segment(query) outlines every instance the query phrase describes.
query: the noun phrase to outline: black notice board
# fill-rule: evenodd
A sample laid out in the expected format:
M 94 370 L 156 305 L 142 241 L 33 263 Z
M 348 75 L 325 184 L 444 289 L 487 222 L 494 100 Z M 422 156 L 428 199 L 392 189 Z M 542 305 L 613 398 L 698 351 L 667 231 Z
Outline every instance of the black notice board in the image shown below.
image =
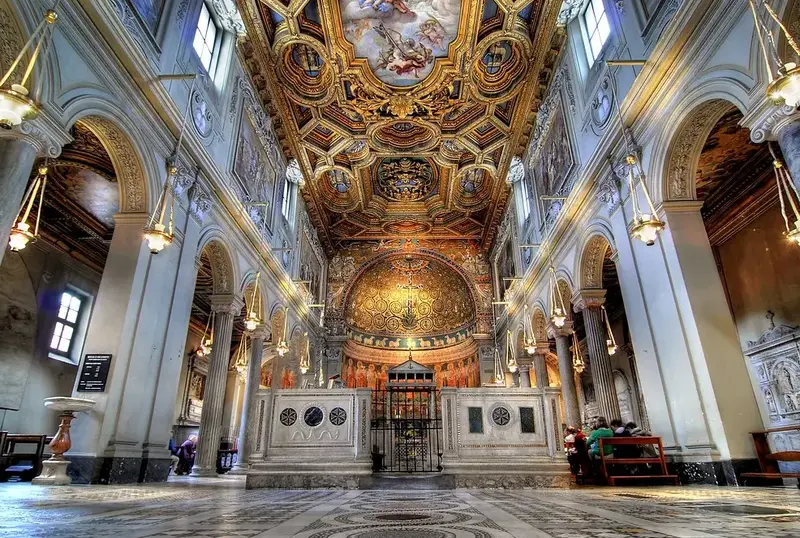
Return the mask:
M 84 359 L 77 390 L 79 392 L 104 392 L 106 387 L 106 383 L 112 358 L 112 354 L 87 354 Z

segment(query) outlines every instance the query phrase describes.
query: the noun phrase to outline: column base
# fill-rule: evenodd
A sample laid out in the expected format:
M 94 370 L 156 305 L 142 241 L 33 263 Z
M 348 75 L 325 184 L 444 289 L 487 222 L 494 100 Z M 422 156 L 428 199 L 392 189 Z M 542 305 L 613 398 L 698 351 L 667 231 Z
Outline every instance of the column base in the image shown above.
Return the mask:
M 246 463 L 242 463 L 238 462 L 225 474 L 230 475 L 246 475 L 250 466 L 250 465 Z
M 198 477 L 217 477 L 218 475 L 216 468 L 206 468 L 194 466 L 191 471 L 189 476 Z
M 73 481 L 67 474 L 67 468 L 71 462 L 67 460 L 55 460 L 49 459 L 42 462 L 42 473 L 31 481 L 35 485 L 70 485 Z
M 167 458 L 159 458 L 86 456 L 70 455 L 71 464 L 68 470 L 68 475 L 75 484 L 125 484 L 149 482 L 167 482 L 171 460 Z

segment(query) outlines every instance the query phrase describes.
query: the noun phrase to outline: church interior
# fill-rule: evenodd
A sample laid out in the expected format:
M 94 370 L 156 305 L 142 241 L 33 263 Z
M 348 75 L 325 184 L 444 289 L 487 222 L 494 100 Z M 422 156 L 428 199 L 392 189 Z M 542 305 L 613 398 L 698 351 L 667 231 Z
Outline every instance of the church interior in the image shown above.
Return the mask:
M 791 269 L 800 259 L 800 0 L 0 0 L 0 278 L 0 536 L 217 536 L 327 538 L 429 538 L 799 536 L 800 520 L 800 277 Z

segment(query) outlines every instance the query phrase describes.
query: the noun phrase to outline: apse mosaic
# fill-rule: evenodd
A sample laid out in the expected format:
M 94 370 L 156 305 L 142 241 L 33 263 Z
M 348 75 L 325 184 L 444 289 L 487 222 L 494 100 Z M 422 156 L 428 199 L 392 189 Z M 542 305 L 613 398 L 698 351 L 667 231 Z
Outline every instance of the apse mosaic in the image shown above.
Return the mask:
M 456 38 L 461 10 L 461 0 L 339 0 L 346 39 L 355 46 L 356 57 L 367 58 L 370 67 L 379 79 L 389 84 L 400 86 L 415 85 L 431 72 L 435 58 L 447 56 L 449 44 Z

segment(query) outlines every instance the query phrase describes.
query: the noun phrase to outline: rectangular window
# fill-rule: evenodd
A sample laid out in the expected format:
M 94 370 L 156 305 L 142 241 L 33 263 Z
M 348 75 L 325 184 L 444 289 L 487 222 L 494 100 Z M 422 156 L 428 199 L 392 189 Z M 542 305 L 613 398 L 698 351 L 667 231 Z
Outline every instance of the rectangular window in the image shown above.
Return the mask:
M 523 222 L 529 218 L 531 211 L 531 206 L 530 193 L 527 178 L 523 177 L 520 181 L 521 185 L 522 194 Z
M 284 183 L 282 205 L 282 213 L 285 219 L 291 223 L 291 218 L 293 206 L 294 184 L 285 176 Z
M 61 301 L 57 317 L 58 318 L 53 333 L 50 345 L 51 350 L 62 356 L 69 356 L 72 350 L 72 345 L 79 320 L 83 303 L 82 299 L 76 294 L 69 292 L 64 292 L 61 297 Z
M 535 433 L 534 409 L 531 407 L 519 407 L 520 415 L 520 423 L 521 433 Z
M 469 432 L 472 433 L 483 434 L 484 432 L 482 414 L 482 407 L 468 407 Z
M 586 49 L 589 65 L 592 66 L 599 56 L 602 49 L 610 34 L 610 27 L 604 7 L 603 0 L 590 0 L 583 15 L 584 31 L 584 42 Z
M 222 36 L 220 30 L 212 16 L 205 2 L 201 3 L 201 9 L 193 42 L 193 47 L 199 58 L 204 69 L 211 75 L 216 59 L 216 54 L 218 50 L 218 36 Z

